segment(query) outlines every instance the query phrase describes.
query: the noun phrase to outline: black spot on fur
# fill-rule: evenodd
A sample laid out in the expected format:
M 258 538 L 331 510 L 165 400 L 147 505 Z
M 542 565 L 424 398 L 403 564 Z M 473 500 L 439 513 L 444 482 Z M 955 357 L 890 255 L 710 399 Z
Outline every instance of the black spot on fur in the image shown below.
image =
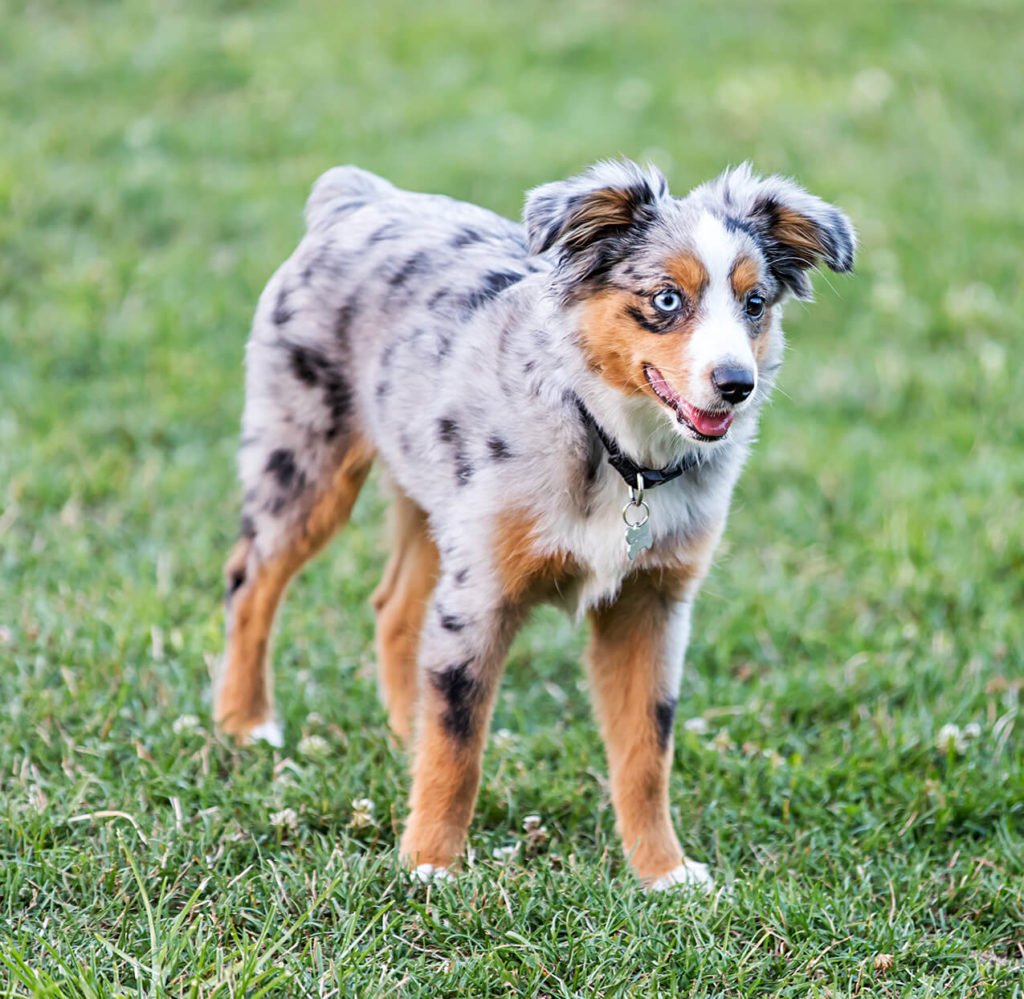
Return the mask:
M 348 200 L 334 206 L 331 211 L 331 217 L 337 217 L 344 214 L 350 214 L 365 206 L 368 202 L 364 199 Z
M 466 295 L 463 301 L 463 309 L 467 314 L 475 311 L 494 299 L 504 290 L 522 280 L 524 275 L 520 273 L 508 271 L 501 272 L 490 272 L 486 274 L 480 287 Z
M 318 384 L 327 366 L 326 358 L 316 350 L 301 346 L 293 346 L 291 350 L 290 359 L 292 372 L 298 380 L 309 386 L 314 386 Z
M 387 397 L 390 391 L 390 383 L 386 380 L 382 380 L 375 386 L 375 395 L 378 400 L 382 400 Z
M 654 712 L 658 744 L 659 748 L 664 752 L 668 747 L 672 735 L 677 701 L 673 697 L 655 704 Z
M 373 245 L 401 237 L 401 227 L 397 220 L 391 220 L 383 224 L 373 233 L 367 239 L 368 244 Z
M 335 318 L 333 331 L 336 339 L 340 341 L 347 341 L 353 323 L 358 315 L 359 307 L 357 300 L 353 298 L 340 307 Z
M 452 292 L 450 288 L 442 287 L 434 292 L 427 301 L 427 308 L 432 311 L 435 311 L 451 296 Z
M 460 449 L 456 451 L 454 458 L 456 478 L 457 485 L 461 486 L 468 484 L 474 473 L 474 467 L 464 452 Z
M 419 251 L 403 263 L 396 272 L 391 275 L 388 282 L 392 288 L 398 288 L 404 285 L 413 277 L 430 269 L 430 259 L 428 254 L 423 251 Z
M 509 459 L 512 455 L 508 445 L 504 439 L 497 435 L 493 435 L 487 439 L 487 447 L 493 459 L 497 461 L 503 461 Z
M 453 578 L 456 585 L 464 585 L 468 579 L 469 573 L 468 568 L 462 568 L 455 573 Z
M 266 472 L 274 476 L 279 486 L 285 490 L 290 490 L 296 482 L 298 472 L 293 451 L 286 449 L 276 449 L 270 454 L 266 466 Z
M 439 610 L 441 624 L 444 629 L 453 632 L 458 632 L 463 630 L 465 626 L 465 621 L 456 615 L 447 614 Z
M 329 361 L 325 355 L 314 349 L 302 346 L 293 346 L 291 350 L 290 357 L 291 369 L 296 378 L 309 387 L 321 386 L 323 391 L 323 401 L 329 416 L 329 422 L 325 435 L 328 440 L 333 439 L 342 430 L 353 407 L 352 391 L 346 378 L 340 370 Z
M 451 247 L 457 249 L 466 247 L 475 243 L 484 242 L 485 236 L 480 231 L 468 226 L 459 231 L 450 243 Z
M 472 734 L 475 727 L 475 709 L 479 694 L 479 683 L 468 673 L 473 660 L 470 659 L 456 665 L 452 665 L 439 672 L 431 671 L 429 675 L 430 683 L 446 702 L 446 708 L 442 716 L 443 724 L 450 735 L 460 741 L 467 741 Z
M 253 518 L 247 514 L 242 516 L 240 532 L 242 538 L 251 540 L 256 537 L 256 527 Z
M 524 374 L 528 374 L 532 373 L 536 365 L 536 361 L 533 359 L 529 359 L 524 362 L 522 369 Z
M 246 574 L 245 567 L 243 566 L 228 573 L 226 599 L 228 600 L 244 585 L 246 578 Z
M 447 417 L 439 419 L 438 424 L 440 441 L 447 444 L 457 443 L 459 438 L 458 424 L 454 419 Z
M 272 319 L 275 325 L 280 326 L 287 324 L 295 315 L 295 310 L 289 306 L 288 300 L 289 292 L 288 288 L 283 287 L 279 290 L 272 315 Z
M 353 394 L 346 378 L 336 371 L 330 371 L 324 381 L 324 401 L 330 415 L 330 423 L 326 432 L 327 439 L 332 439 L 338 435 L 345 425 L 353 407 Z

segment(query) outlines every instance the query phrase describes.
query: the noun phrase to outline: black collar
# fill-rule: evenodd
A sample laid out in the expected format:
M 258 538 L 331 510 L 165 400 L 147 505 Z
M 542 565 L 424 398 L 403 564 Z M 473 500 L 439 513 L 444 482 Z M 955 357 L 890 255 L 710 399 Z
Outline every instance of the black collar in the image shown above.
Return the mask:
M 651 469 L 639 465 L 622 452 L 618 445 L 603 429 L 586 407 L 582 400 L 577 397 L 576 403 L 584 423 L 595 431 L 608 455 L 608 462 L 618 473 L 630 488 L 636 488 L 638 476 L 642 477 L 643 489 L 650 489 L 673 480 L 698 465 L 698 455 L 694 452 L 687 454 L 680 463 L 660 469 Z

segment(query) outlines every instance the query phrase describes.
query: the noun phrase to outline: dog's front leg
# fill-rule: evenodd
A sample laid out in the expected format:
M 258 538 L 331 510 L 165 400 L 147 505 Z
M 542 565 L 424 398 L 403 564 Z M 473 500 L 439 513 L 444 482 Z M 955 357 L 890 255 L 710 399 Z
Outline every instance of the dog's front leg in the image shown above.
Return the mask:
M 710 883 L 704 866 L 685 859 L 670 818 L 668 790 L 672 757 L 674 715 L 685 650 L 689 635 L 691 599 L 695 587 L 668 581 L 657 571 L 628 579 L 615 603 L 590 612 L 591 636 L 587 657 L 594 706 L 607 751 L 612 799 L 623 846 L 635 872 L 647 887 L 664 888 L 677 883 Z
M 480 591 L 454 585 L 443 573 L 423 627 L 419 656 L 419 687 L 410 809 L 410 814 L 400 846 L 401 861 L 424 877 L 446 871 L 461 853 L 473 812 L 481 774 L 481 760 L 496 692 L 509 644 L 521 615 L 496 599 L 493 606 L 481 607 Z

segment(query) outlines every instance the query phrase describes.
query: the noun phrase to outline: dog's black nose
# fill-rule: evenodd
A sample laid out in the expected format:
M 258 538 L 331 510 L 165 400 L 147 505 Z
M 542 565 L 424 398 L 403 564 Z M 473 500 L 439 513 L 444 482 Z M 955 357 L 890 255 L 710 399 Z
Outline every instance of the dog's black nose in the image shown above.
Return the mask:
M 755 381 L 753 372 L 743 367 L 728 365 L 716 367 L 712 372 L 711 379 L 715 388 L 724 401 L 734 405 L 741 403 L 750 395 L 754 388 Z

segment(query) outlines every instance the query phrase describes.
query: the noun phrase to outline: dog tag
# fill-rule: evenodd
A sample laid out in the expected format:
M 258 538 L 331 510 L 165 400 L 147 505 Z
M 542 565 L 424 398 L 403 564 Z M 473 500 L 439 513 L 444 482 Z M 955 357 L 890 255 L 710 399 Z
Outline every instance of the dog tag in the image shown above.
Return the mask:
M 646 518 L 639 523 L 627 525 L 625 536 L 628 552 L 628 558 L 632 561 L 643 552 L 652 548 L 653 542 L 648 520 Z
M 642 474 L 638 473 L 636 486 L 629 489 L 629 502 L 623 507 L 622 516 L 626 527 L 625 536 L 628 558 L 632 562 L 643 552 L 652 548 L 653 541 L 649 523 L 650 510 L 644 499 L 644 480 Z

